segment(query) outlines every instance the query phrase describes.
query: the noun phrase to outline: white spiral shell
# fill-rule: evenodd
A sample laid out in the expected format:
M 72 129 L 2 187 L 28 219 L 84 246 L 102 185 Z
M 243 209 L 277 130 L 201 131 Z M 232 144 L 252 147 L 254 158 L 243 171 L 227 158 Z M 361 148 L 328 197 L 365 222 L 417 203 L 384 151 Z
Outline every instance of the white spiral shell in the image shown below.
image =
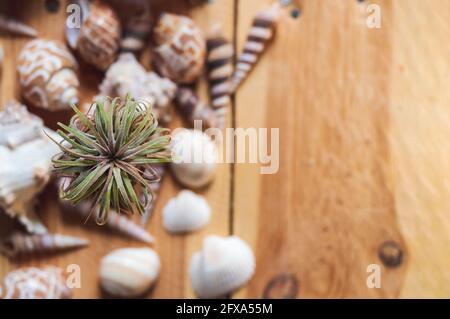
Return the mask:
M 255 260 L 254 255 L 249 245 L 236 236 L 225 237 L 215 236 L 209 236 L 204 239 L 202 250 L 194 254 L 191 260 L 189 271 L 190 279 L 194 290 L 200 298 L 215 298 L 223 296 L 234 291 L 249 281 L 254 274 L 255 264 Z
M 204 197 L 197 195 L 193 192 L 188 190 L 182 190 L 176 197 L 171 199 L 166 205 L 163 210 L 163 226 L 170 232 L 176 233 L 194 231 L 204 227 L 209 221 L 211 213 L 211 210 L 207 202 Z

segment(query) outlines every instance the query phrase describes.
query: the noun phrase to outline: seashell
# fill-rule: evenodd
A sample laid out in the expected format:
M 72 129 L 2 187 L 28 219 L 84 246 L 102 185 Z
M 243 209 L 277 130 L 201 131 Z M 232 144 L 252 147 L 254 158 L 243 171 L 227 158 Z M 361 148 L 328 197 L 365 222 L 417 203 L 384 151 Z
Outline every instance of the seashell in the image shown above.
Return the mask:
M 231 90 L 231 76 L 233 72 L 232 59 L 234 52 L 233 46 L 221 33 L 220 27 L 213 25 L 207 37 L 207 58 L 208 74 L 209 90 L 211 101 L 211 105 L 215 110 L 217 120 L 219 128 L 224 128 L 225 124 L 227 110 L 231 102 L 230 96 Z
M 0 298 L 5 299 L 68 299 L 72 298 L 72 290 L 67 286 L 65 277 L 61 268 L 50 266 L 43 268 L 30 267 L 18 269 L 7 274 L 0 285 Z
M 142 295 L 151 288 L 159 274 L 160 268 L 160 260 L 155 251 L 149 248 L 123 248 L 114 251 L 104 257 L 101 262 L 100 271 L 100 279 L 101 287 L 109 294 L 120 297 L 136 297 Z
M 211 210 L 207 202 L 204 197 L 197 195 L 191 191 L 187 190 L 183 190 L 175 197 L 170 200 L 163 209 L 163 225 L 169 232 L 178 233 L 194 231 L 200 229 L 206 225 L 209 221 L 211 213 Z
M 57 41 L 41 39 L 36 39 L 27 43 L 20 52 L 18 60 L 18 69 L 22 93 L 26 100 L 35 106 L 53 111 L 55 111 L 69 108 L 70 104 L 75 104 L 79 102 L 78 91 L 79 83 L 76 72 L 78 67 L 74 58 L 63 43 Z
M 225 237 L 213 236 L 209 236 L 204 239 L 202 250 L 194 254 L 190 262 L 189 275 L 194 290 L 199 297 L 204 298 L 215 298 L 223 296 L 236 290 L 250 280 L 254 273 L 255 265 L 255 259 L 252 250 L 249 245 L 236 236 Z
M 178 109 L 181 114 L 186 121 L 193 127 L 196 121 L 201 121 L 202 126 L 206 128 L 210 128 L 217 127 L 217 120 L 215 112 L 208 105 L 201 101 L 192 89 L 187 88 L 183 87 L 178 89 L 175 97 L 175 101 Z
M 16 218 L 32 233 L 43 233 L 47 231 L 35 215 L 33 207 L 35 197 L 44 187 L 47 183 L 51 173 L 52 165 L 51 158 L 59 152 L 58 147 L 44 134 L 44 130 L 58 142 L 61 138 L 54 132 L 44 127 L 42 120 L 38 117 L 28 112 L 26 107 L 16 102 L 6 103 L 4 110 L 0 112 L 0 208 L 10 216 Z
M 0 14 L 0 30 L 10 32 L 15 34 L 27 36 L 31 37 L 35 37 L 38 35 L 37 31 L 33 28 L 25 24 L 14 19 L 8 17 L 4 15 Z
M 144 48 L 151 32 L 152 24 L 152 20 L 149 6 L 149 2 L 144 2 L 139 6 L 140 11 L 133 14 L 128 20 L 124 27 L 122 39 L 120 43 L 120 48 L 122 52 L 130 52 L 135 54 L 139 52 Z
M 172 171 L 177 180 L 183 185 L 190 188 L 200 188 L 210 183 L 214 177 L 216 167 L 217 155 L 217 150 L 215 145 L 211 140 L 208 135 L 196 130 L 181 129 L 178 133 L 174 135 L 171 144 L 173 159 L 171 166 Z
M 177 87 L 172 81 L 166 78 L 159 77 L 155 72 L 147 72 L 142 65 L 138 62 L 133 54 L 129 53 L 121 53 L 117 61 L 110 66 L 103 81 L 99 87 L 100 95 L 111 96 L 117 96 L 125 98 L 128 93 L 135 98 L 140 99 L 147 104 L 155 107 L 156 114 L 159 120 L 165 123 L 170 122 L 170 105 L 175 95 Z
M 165 164 L 161 164 L 159 165 L 157 164 L 152 166 L 153 168 L 157 173 L 160 177 L 159 181 L 150 184 L 150 188 L 152 191 L 152 201 L 148 204 L 150 205 L 146 208 L 146 212 L 141 217 L 141 225 L 147 225 L 148 222 L 153 213 L 154 208 L 155 210 L 156 203 L 158 199 L 160 189 L 162 182 L 162 180 L 165 174 L 167 166 Z
M 67 250 L 86 246 L 89 242 L 85 239 L 69 236 L 58 234 L 41 234 L 29 235 L 16 232 L 4 239 L 0 243 L 0 251 L 7 256 L 11 258 L 19 256 L 25 256 Z
M 96 0 L 91 3 L 85 0 L 78 0 L 81 10 L 83 22 L 80 28 L 70 27 L 66 26 L 66 38 L 71 48 L 76 49 L 80 56 L 88 63 L 93 65 L 100 70 L 106 70 L 116 59 L 120 43 L 121 29 L 120 20 L 112 8 L 104 2 Z
M 203 69 L 206 47 L 204 38 L 200 30 L 190 18 L 173 14 L 163 13 L 160 18 L 154 30 L 154 38 L 156 45 L 154 52 L 155 63 L 154 64 L 159 73 L 177 83 L 192 83 L 199 77 Z
M 254 17 L 251 28 L 244 46 L 243 53 L 239 56 L 232 79 L 232 91 L 234 92 L 238 87 L 246 78 L 258 61 L 266 48 L 268 43 L 273 39 L 276 23 L 278 19 L 280 11 L 280 5 L 278 2 L 273 5 L 261 11 Z

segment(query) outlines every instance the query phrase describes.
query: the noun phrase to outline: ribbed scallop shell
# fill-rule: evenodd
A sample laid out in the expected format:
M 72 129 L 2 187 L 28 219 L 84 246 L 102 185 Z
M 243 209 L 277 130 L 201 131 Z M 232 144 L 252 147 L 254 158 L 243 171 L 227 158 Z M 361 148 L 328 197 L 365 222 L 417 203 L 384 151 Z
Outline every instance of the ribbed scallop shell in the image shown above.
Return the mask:
M 57 41 L 41 39 L 36 39 L 27 43 L 20 52 L 18 60 L 18 70 L 22 93 L 28 102 L 35 106 L 53 111 L 65 109 L 69 108 L 71 103 L 78 103 L 78 91 L 79 83 L 76 72 L 78 67 L 74 58 L 63 43 Z
M 5 299 L 68 299 L 72 298 L 72 291 L 66 284 L 66 280 L 62 269 L 60 268 L 50 266 L 43 268 L 30 267 L 18 269 L 7 274 L 0 285 L 0 298 Z
M 183 129 L 173 136 L 171 145 L 173 161 L 171 164 L 171 168 L 177 180 L 186 187 L 193 188 L 200 188 L 205 186 L 213 180 L 216 168 L 217 153 L 217 149 L 215 145 L 207 135 L 197 130 Z
M 102 259 L 100 269 L 100 282 L 103 289 L 109 294 L 120 297 L 136 297 L 142 295 L 149 290 L 158 276 L 160 269 L 160 260 L 155 251 L 149 248 L 124 248 L 113 251 Z
M 209 236 L 204 239 L 202 250 L 194 254 L 191 260 L 189 271 L 190 279 L 194 290 L 200 298 L 215 298 L 223 296 L 234 291 L 249 281 L 254 274 L 255 264 L 254 254 L 248 244 L 235 236 L 225 237 L 213 236 Z
M 209 221 L 211 213 L 211 210 L 205 198 L 188 190 L 183 190 L 175 197 L 170 200 L 163 209 L 163 225 L 169 232 L 178 233 L 194 231 L 204 227 Z
M 165 13 L 163 13 L 160 18 L 154 30 L 154 38 L 157 45 L 154 51 L 155 62 L 154 64 L 158 71 L 164 76 L 178 83 L 192 83 L 198 78 L 202 71 L 206 52 L 206 46 L 204 38 L 199 28 L 188 17 Z

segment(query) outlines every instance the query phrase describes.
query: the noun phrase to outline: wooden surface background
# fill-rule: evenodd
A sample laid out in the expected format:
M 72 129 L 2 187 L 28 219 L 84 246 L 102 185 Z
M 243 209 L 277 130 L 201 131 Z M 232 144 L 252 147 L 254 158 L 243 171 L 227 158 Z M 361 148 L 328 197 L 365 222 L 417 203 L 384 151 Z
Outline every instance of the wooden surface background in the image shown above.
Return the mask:
M 161 225 L 161 208 L 181 188 L 169 177 L 165 179 L 158 205 L 148 227 L 157 239 L 155 247 L 162 260 L 162 270 L 158 282 L 148 297 L 159 298 L 194 297 L 187 273 L 190 257 L 200 246 L 206 234 L 235 234 L 249 242 L 255 251 L 257 263 L 256 273 L 251 282 L 231 297 L 290 297 L 305 298 L 328 297 L 442 297 L 450 297 L 450 95 L 448 88 L 450 61 L 449 25 L 450 2 L 446 0 L 304 0 L 293 3 L 302 10 L 299 18 L 292 18 L 288 7 L 279 24 L 276 39 L 255 70 L 236 94 L 228 123 L 237 127 L 280 128 L 280 166 L 277 175 L 261 175 L 256 164 L 221 165 L 214 183 L 203 191 L 213 209 L 212 222 L 202 231 L 181 237 L 167 234 Z M 98 265 L 102 256 L 115 248 L 143 245 L 100 229 L 88 228 L 62 215 L 56 200 L 56 190 L 50 186 L 40 198 L 38 211 L 51 231 L 87 237 L 92 241 L 89 248 L 38 260 L 11 262 L 0 256 L 0 276 L 21 265 L 57 265 L 80 264 L 82 273 L 82 288 L 74 290 L 76 298 L 94 298 L 102 296 L 98 283 Z M 159 1 L 161 9 L 190 15 L 204 31 L 213 22 L 221 21 L 227 35 L 241 50 L 254 13 L 271 1 L 259 0 L 218 0 L 191 10 L 185 1 Z M 41 36 L 63 40 L 65 3 L 56 14 L 47 12 L 44 1 L 21 1 L 1 3 L 0 8 L 39 30 Z M 20 96 L 16 71 L 16 57 L 27 39 L 1 35 L 0 40 L 5 52 L 0 93 L 0 106 L 11 98 Z M 81 65 L 83 99 L 88 100 L 95 92 L 103 74 Z M 398 267 L 387 267 L 379 256 L 385 242 L 393 243 L 404 256 Z M 381 29 L 371 29 L 366 26 L 368 4 L 379 4 L 382 16 Z M 368 264 L 379 264 L 381 268 L 381 289 L 369 289 L 366 284 Z M 58 120 L 66 120 L 71 114 L 51 114 L 32 108 L 52 128 Z M 206 99 L 206 83 L 200 82 L 199 90 Z M 10 221 L 1 219 L 2 229 L 7 229 Z M 144 53 L 143 63 L 148 66 L 149 62 Z M 180 126 L 180 121 L 176 120 L 172 127 Z

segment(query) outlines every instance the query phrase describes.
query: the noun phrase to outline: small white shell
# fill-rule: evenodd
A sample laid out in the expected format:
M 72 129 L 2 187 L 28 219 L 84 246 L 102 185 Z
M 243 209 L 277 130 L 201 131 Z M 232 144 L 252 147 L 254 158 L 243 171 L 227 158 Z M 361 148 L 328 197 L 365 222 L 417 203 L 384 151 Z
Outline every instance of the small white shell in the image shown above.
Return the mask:
M 188 190 L 183 190 L 176 197 L 171 199 L 166 205 L 163 210 L 163 225 L 168 231 L 176 233 L 194 231 L 204 227 L 209 222 L 211 210 L 206 200 L 201 196 L 197 195 L 193 192 Z
M 248 244 L 235 236 L 231 236 L 227 238 L 216 236 L 209 236 L 204 239 L 202 250 L 194 254 L 191 260 L 189 272 L 190 279 L 194 289 L 198 296 L 202 298 L 214 298 L 223 296 L 234 291 L 249 281 L 254 274 L 255 264 L 255 259 L 252 251 Z
M 200 188 L 208 184 L 212 181 L 216 169 L 217 153 L 217 149 L 215 145 L 207 135 L 197 130 L 192 130 L 182 129 L 174 135 L 171 143 L 173 162 L 171 165 L 172 170 L 177 180 L 186 187 L 193 188 Z
M 113 251 L 102 259 L 100 270 L 100 280 L 102 288 L 109 294 L 120 297 L 136 297 L 141 295 L 148 291 L 158 276 L 160 269 L 160 260 L 155 251 L 149 248 L 124 248 Z

